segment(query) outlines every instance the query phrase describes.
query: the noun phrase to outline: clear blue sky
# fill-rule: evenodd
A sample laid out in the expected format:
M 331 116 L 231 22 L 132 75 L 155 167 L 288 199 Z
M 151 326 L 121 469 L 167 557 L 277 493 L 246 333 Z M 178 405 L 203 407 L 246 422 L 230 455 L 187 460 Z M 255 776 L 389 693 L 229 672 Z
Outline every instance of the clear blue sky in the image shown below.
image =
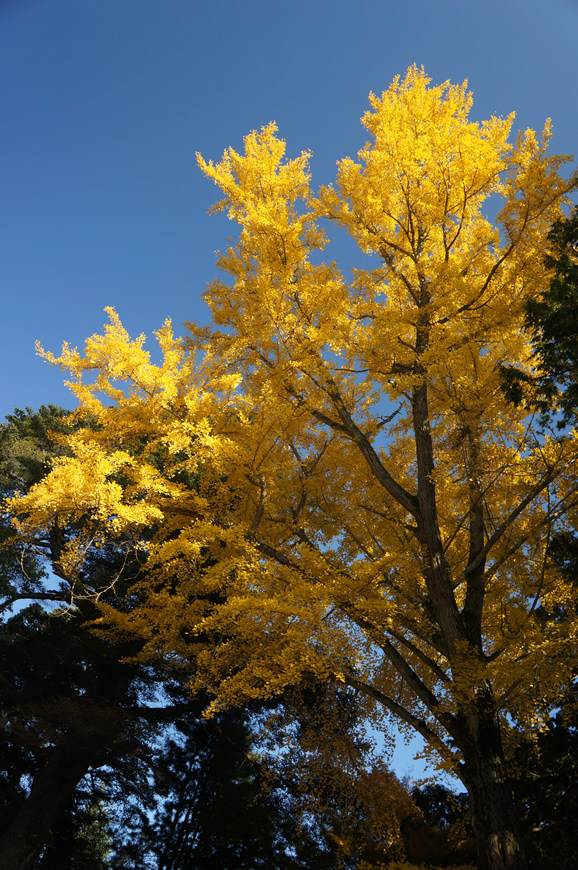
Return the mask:
M 0 158 L 1 418 L 15 408 L 51 402 L 72 405 L 59 373 L 34 356 L 34 340 L 57 352 L 65 339 L 76 346 L 103 326 L 103 306 L 115 306 L 130 334 L 150 333 L 170 315 L 175 323 L 208 318 L 199 296 L 215 272 L 213 254 L 233 228 L 225 219 L 205 215 L 217 192 L 195 167 L 195 150 L 215 160 L 229 144 L 240 148 L 245 133 L 275 119 L 292 155 L 311 148 L 314 185 L 332 181 L 337 159 L 354 154 L 366 139 L 358 120 L 366 109 L 369 90 L 380 93 L 411 64 L 423 65 L 435 82 L 470 80 L 476 120 L 517 111 L 517 126 L 542 128 L 546 116 L 554 118 L 554 150 L 571 153 L 578 149 L 576 54 L 578 47 L 578 0 L 394 0 L 221 0 L 213 3 L 194 0 L 0 0 Z

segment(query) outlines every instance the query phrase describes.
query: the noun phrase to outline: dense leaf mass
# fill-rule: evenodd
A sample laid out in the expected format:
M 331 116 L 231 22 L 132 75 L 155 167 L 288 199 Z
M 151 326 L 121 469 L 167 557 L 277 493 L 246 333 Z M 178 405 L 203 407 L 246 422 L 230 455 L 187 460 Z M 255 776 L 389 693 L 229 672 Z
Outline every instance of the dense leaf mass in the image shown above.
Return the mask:
M 362 120 L 370 139 L 356 157 L 339 162 L 336 185 L 311 192 L 307 153 L 290 160 L 273 124 L 246 136 L 244 154 L 228 149 L 218 164 L 198 158 L 201 169 L 222 191 L 216 207 L 239 225 L 239 236 L 217 260 L 223 276 L 205 291 L 214 324 L 177 339 L 168 322 L 157 334 L 163 361 L 154 366 L 141 338 L 130 340 L 113 310 L 104 333 L 89 338 L 83 352 L 65 346 L 60 357 L 45 356 L 66 371 L 80 406 L 76 417 L 94 422 L 64 438 L 66 452 L 37 486 L 8 504 L 21 540 L 32 542 L 67 526 L 58 568 L 73 590 L 88 556 L 113 539 L 144 567 L 128 593 L 131 605 L 121 609 L 99 596 L 100 629 L 108 639 L 138 645 L 137 661 L 169 662 L 186 673 L 191 691 L 207 693 L 213 713 L 238 703 L 274 697 L 307 675 L 347 685 L 367 701 L 377 722 L 391 716 L 423 736 L 439 763 L 456 771 L 469 791 L 481 869 L 521 867 L 504 757 L 514 739 L 513 719 L 524 728 L 540 722 L 575 673 L 576 589 L 549 557 L 552 538 L 573 526 L 577 501 L 575 432 L 550 436 L 525 409 L 505 402 L 499 371 L 510 365 L 533 377 L 537 365 L 525 326 L 526 299 L 539 302 L 556 269 L 556 236 L 548 237 L 551 225 L 562 218 L 574 180 L 559 175 L 568 158 L 549 154 L 550 123 L 539 137 L 529 129 L 510 142 L 513 116 L 473 123 L 467 84 L 432 86 L 424 71 L 413 67 L 370 105 Z M 330 226 L 350 233 L 368 264 L 345 277 L 335 263 L 320 260 Z M 490 202 L 498 217 L 491 223 L 484 210 Z M 83 580 L 82 594 L 99 593 Z

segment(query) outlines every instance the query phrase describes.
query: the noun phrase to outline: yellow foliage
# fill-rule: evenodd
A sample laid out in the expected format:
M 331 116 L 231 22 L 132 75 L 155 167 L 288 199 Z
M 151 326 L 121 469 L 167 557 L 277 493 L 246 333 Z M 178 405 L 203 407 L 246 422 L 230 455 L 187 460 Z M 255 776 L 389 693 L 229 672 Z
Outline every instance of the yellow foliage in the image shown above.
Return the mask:
M 125 615 L 103 607 L 103 626 L 145 638 L 145 656 L 170 656 L 187 670 L 192 689 L 210 691 L 215 707 L 275 694 L 307 672 L 343 680 L 419 731 L 448 764 L 453 762 L 469 712 L 491 696 L 494 712 L 511 711 L 522 721 L 532 721 L 575 671 L 576 595 L 546 558 L 551 533 L 576 504 L 576 440 L 544 436 L 527 412 L 504 403 L 497 367 L 504 362 L 532 370 L 530 349 L 523 331 L 522 302 L 541 291 L 550 277 L 543 262 L 548 228 L 561 213 L 573 183 L 558 175 L 566 159 L 548 153 L 549 123 L 541 138 L 528 130 L 512 144 L 509 138 L 514 116 L 477 123 L 468 119 L 473 100 L 465 85 L 432 87 L 424 72 L 414 67 L 380 96 L 372 95 L 362 122 L 371 138 L 356 156 L 340 162 L 335 186 L 311 193 L 307 153 L 290 160 L 273 124 L 246 137 L 244 154 L 228 149 L 217 164 L 198 157 L 200 169 L 219 186 L 223 198 L 214 206 L 240 225 L 239 239 L 217 261 L 230 282 L 215 281 L 205 293 L 216 329 L 191 326 L 186 339 L 175 338 L 168 322 L 157 334 L 164 361 L 153 366 L 142 339 L 130 340 L 113 310 L 104 333 L 88 339 L 83 353 L 65 346 L 60 357 L 44 356 L 67 372 L 82 414 L 93 423 L 67 438 L 70 455 L 58 461 L 44 482 L 9 504 L 22 534 L 32 537 L 56 524 L 74 524 L 69 570 L 73 572 L 82 549 L 122 535 L 147 555 L 147 574 L 138 587 L 139 605 Z M 321 223 L 334 223 L 350 234 L 369 259 L 348 281 L 334 263 L 318 262 L 326 239 Z M 538 609 L 558 619 L 537 619 Z

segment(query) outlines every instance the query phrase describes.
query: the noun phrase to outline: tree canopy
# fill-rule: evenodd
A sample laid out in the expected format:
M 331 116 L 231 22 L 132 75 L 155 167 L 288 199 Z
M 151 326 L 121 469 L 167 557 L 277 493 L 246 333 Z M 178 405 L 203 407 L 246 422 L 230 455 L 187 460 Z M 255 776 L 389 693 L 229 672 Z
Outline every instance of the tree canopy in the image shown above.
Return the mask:
M 67 451 L 41 483 L 9 503 L 20 536 L 31 543 L 67 523 L 74 528 L 63 544 L 60 568 L 72 587 L 88 555 L 114 536 L 147 564 L 131 591 L 132 606 L 118 610 L 100 599 L 100 627 L 109 639 L 138 640 L 142 660 L 169 661 L 186 673 L 190 688 L 213 697 L 211 709 L 275 695 L 307 674 L 347 684 L 371 702 L 376 722 L 391 715 L 421 734 L 440 762 L 458 772 L 470 794 L 481 869 L 523 867 L 506 781 L 505 752 L 514 736 L 509 717 L 527 726 L 544 716 L 575 672 L 576 588 L 549 558 L 551 536 L 573 522 L 577 503 L 575 435 L 549 435 L 527 411 L 506 402 L 500 384 L 503 365 L 533 372 L 532 346 L 523 328 L 525 299 L 537 299 L 552 277 L 548 232 L 562 215 L 575 179 L 559 175 L 567 158 L 549 154 L 550 126 L 509 139 L 514 116 L 473 123 L 467 84 L 432 86 L 424 72 L 414 67 L 379 97 L 372 95 L 362 122 L 371 138 L 357 156 L 339 162 L 336 185 L 311 192 L 307 153 L 289 160 L 274 124 L 246 136 L 244 154 L 228 149 L 217 164 L 198 158 L 200 168 L 223 192 L 216 206 L 239 225 L 239 237 L 217 260 L 228 281 L 215 281 L 204 294 L 215 324 L 204 329 L 191 324 L 186 338 L 176 338 L 168 322 L 157 334 L 163 361 L 154 365 L 139 338 L 131 341 L 113 310 L 104 333 L 89 338 L 82 353 L 65 345 L 61 356 L 44 355 L 67 373 L 83 414 L 95 422 L 65 437 Z M 368 262 L 346 279 L 335 263 L 320 260 L 330 226 L 350 233 Z

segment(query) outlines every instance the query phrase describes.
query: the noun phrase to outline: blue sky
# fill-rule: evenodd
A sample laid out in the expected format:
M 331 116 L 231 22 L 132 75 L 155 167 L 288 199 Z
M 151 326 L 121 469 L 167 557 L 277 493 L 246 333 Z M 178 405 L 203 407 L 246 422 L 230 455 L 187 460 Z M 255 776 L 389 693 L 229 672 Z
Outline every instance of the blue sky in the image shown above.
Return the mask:
M 217 192 L 195 167 L 194 151 L 216 160 L 229 145 L 239 148 L 246 133 L 275 119 L 291 156 L 311 148 L 314 186 L 332 181 L 337 159 L 354 154 L 366 139 L 358 119 L 366 111 L 369 91 L 380 93 L 412 64 L 423 65 L 435 83 L 468 79 L 474 94 L 474 119 L 517 112 L 516 126 L 540 128 L 549 115 L 554 121 L 556 151 L 572 153 L 578 149 L 575 55 L 578 42 L 578 0 L 418 0 L 404 4 L 382 0 L 251 0 L 202 3 L 195 0 L 0 0 L 0 286 L 2 294 L 0 419 L 15 408 L 51 402 L 72 406 L 60 374 L 34 355 L 35 340 L 56 353 L 64 340 L 76 346 L 103 326 L 105 306 L 115 306 L 130 334 L 151 333 L 170 315 L 179 330 L 182 321 L 208 319 L 200 294 L 215 273 L 214 252 L 234 229 L 224 218 L 205 215 Z

